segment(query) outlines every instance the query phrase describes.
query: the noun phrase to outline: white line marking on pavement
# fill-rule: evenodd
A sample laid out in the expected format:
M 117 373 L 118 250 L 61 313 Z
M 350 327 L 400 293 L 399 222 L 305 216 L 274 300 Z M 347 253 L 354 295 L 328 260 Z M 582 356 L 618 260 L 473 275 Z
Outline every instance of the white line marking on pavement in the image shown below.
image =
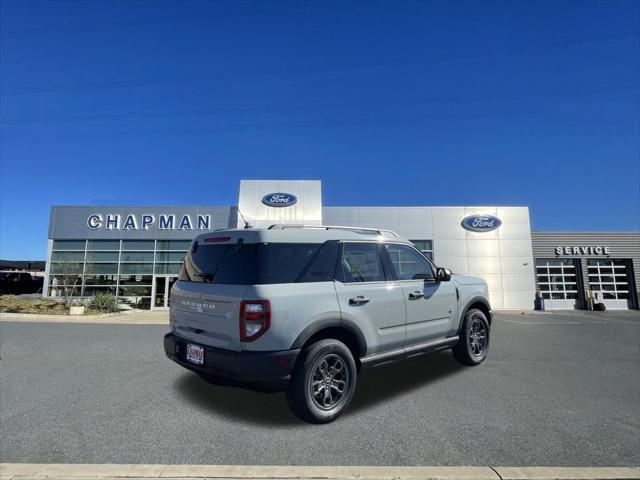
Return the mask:
M 579 322 L 562 321 L 552 322 L 528 322 L 508 320 L 503 318 L 498 321 L 503 321 L 508 323 L 520 325 L 577 325 L 581 323 Z

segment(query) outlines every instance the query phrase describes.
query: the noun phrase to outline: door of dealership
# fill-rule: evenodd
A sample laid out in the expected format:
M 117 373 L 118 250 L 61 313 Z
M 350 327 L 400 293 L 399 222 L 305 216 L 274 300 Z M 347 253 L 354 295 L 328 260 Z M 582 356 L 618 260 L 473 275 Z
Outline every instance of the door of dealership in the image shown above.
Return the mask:
M 604 304 L 607 309 L 620 310 L 637 308 L 634 303 L 634 285 L 633 266 L 630 259 L 621 259 L 600 258 L 592 259 L 564 258 L 548 259 L 540 258 L 536 261 L 536 281 L 542 297 L 545 301 L 545 307 L 550 310 L 563 309 L 577 309 L 586 308 L 586 290 L 592 291 L 596 296 L 596 301 Z M 588 277 L 583 280 L 585 272 Z
M 590 289 L 597 294 L 598 301 L 603 302 L 607 309 L 626 309 L 633 308 L 632 299 L 632 289 L 629 287 L 632 282 L 630 271 L 632 267 L 630 261 L 625 260 L 607 259 L 589 259 L 587 263 L 589 286 Z
M 170 296 L 171 288 L 177 279 L 177 275 L 155 275 L 153 281 L 153 287 L 152 296 L 153 300 L 151 308 L 157 310 L 167 310 L 170 304 Z
M 561 309 L 572 309 L 581 308 L 582 301 L 581 274 L 580 270 L 581 268 L 580 260 L 574 259 L 565 259 L 549 258 L 547 259 L 536 259 L 536 280 L 542 297 L 545 301 L 545 307 L 550 310 Z

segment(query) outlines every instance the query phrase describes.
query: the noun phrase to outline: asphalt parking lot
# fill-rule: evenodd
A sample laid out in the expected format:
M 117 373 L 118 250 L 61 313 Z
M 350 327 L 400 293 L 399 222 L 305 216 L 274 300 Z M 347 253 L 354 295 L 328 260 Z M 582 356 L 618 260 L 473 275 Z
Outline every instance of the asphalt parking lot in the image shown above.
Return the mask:
M 1 427 L 0 456 L 2 462 L 253 464 L 306 465 L 511 465 L 640 466 L 640 315 L 636 312 L 579 312 L 532 314 L 498 314 L 493 324 L 491 350 L 487 361 L 477 368 L 460 367 L 446 351 L 374 370 L 360 377 L 355 399 L 348 413 L 332 424 L 322 426 L 303 424 L 290 413 L 282 394 L 263 394 L 227 387 L 211 386 L 165 358 L 161 340 L 168 327 L 148 325 L 86 325 L 0 322 L 0 413 Z

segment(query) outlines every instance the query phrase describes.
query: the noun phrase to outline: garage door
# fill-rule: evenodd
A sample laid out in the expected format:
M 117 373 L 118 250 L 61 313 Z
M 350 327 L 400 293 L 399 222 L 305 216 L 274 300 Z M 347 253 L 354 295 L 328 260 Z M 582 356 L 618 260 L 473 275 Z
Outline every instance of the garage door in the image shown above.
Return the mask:
M 590 259 L 588 262 L 588 270 L 589 288 L 598 294 L 598 299 L 604 303 L 607 309 L 630 309 L 630 295 L 628 269 L 625 260 L 605 259 Z
M 561 309 L 574 309 L 579 307 L 579 302 L 578 283 L 576 273 L 576 261 L 573 259 L 536 259 L 536 274 L 537 284 L 542 296 L 545 300 L 545 308 L 550 310 Z

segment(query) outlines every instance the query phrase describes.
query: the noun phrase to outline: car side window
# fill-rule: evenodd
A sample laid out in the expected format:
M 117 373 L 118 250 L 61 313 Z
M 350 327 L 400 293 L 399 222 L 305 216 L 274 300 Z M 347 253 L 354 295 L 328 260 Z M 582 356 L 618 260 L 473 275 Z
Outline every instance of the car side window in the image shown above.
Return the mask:
M 303 283 L 331 281 L 333 280 L 335 273 L 339 246 L 338 242 L 332 241 L 325 242 L 315 254 L 303 271 L 296 280 L 296 282 Z
M 413 248 L 406 245 L 398 244 L 384 244 L 388 253 L 398 280 L 434 280 L 435 276 L 432 268 L 428 261 L 418 252 Z
M 348 242 L 343 244 L 343 248 L 341 262 L 341 266 L 344 283 L 383 281 L 385 280 L 385 276 L 377 244 L 354 242 L 352 243 Z

